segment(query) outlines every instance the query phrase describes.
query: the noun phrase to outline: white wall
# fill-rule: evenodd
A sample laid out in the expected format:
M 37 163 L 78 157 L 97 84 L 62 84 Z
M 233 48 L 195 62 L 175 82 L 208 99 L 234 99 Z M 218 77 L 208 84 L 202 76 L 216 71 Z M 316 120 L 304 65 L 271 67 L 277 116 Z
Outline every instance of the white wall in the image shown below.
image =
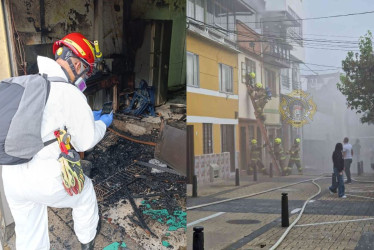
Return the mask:
M 304 47 L 302 47 L 298 44 L 295 45 L 295 42 L 292 42 L 293 48 L 290 52 L 291 55 L 302 61 L 305 61 L 305 51 Z
M 304 17 L 303 4 L 302 0 L 265 0 L 266 4 L 265 7 L 266 11 L 284 11 L 288 10 L 288 6 L 290 6 L 293 11 L 301 18 L 303 18 Z
M 266 3 L 265 6 L 266 11 L 276 11 L 285 10 L 287 5 L 287 0 L 265 0 Z

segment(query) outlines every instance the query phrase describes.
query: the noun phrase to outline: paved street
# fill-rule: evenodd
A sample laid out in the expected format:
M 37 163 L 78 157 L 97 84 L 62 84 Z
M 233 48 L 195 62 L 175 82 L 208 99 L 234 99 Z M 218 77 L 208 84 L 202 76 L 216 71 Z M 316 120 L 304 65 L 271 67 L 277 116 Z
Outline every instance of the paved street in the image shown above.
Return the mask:
M 294 175 L 286 177 L 276 177 L 272 179 L 260 176 L 259 181 L 255 182 L 248 176 L 243 174 L 240 188 L 236 187 L 233 179 L 227 182 L 217 181 L 210 186 L 200 187 L 198 191 L 199 198 L 191 198 L 191 186 L 189 190 L 188 207 L 199 205 L 252 194 L 271 189 L 280 188 L 269 192 L 250 197 L 198 208 L 188 211 L 188 226 L 187 230 L 188 244 L 188 249 L 192 249 L 193 226 L 204 226 L 205 249 L 268 249 L 276 243 L 286 229 L 281 227 L 281 193 L 288 193 L 290 218 L 290 225 L 296 219 L 305 201 L 318 192 L 318 187 L 310 181 L 286 187 L 286 185 L 319 177 L 317 176 L 302 176 Z M 331 182 L 331 178 L 327 177 L 316 181 L 321 188 L 321 193 L 311 200 L 307 205 L 301 218 L 291 230 L 277 249 L 374 249 L 374 183 L 355 182 L 345 186 L 347 199 L 342 199 L 330 194 L 327 189 Z M 365 176 L 353 177 L 358 180 L 374 181 L 374 174 L 366 174 Z

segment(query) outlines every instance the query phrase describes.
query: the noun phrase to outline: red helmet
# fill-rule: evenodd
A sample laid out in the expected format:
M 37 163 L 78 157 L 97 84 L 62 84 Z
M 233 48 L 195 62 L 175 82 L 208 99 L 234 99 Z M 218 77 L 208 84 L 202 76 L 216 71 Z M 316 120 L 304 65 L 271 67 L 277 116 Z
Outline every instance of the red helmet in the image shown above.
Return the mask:
M 95 53 L 93 45 L 94 44 L 81 34 L 79 33 L 70 33 L 60 40 L 55 42 L 53 45 L 53 54 L 55 55 L 57 50 L 61 47 L 65 46 L 72 50 L 72 51 L 75 55 L 81 59 L 89 66 L 89 70 L 87 74 L 90 75 L 92 72 L 94 67 L 95 59 Z

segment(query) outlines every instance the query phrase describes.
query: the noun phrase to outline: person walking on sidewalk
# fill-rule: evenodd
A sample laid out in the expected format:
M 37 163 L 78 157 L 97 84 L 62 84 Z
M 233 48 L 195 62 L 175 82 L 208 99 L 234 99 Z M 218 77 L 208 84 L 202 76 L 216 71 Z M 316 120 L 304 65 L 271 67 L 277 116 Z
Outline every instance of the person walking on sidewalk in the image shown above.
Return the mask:
M 344 143 L 343 147 L 343 151 L 344 167 L 347 178 L 347 179 L 346 183 L 349 184 L 352 182 L 351 178 L 351 174 L 350 169 L 352 161 L 352 157 L 354 153 L 352 147 L 352 146 L 349 142 L 348 144 L 349 140 L 348 137 L 345 137 L 343 141 Z
M 330 193 L 332 194 L 337 192 L 338 189 L 338 196 L 341 198 L 346 198 L 345 193 L 345 188 L 343 179 L 344 161 L 342 153 L 343 147 L 342 143 L 337 143 L 335 147 L 335 149 L 332 155 L 333 165 L 333 169 L 332 184 L 329 188 Z

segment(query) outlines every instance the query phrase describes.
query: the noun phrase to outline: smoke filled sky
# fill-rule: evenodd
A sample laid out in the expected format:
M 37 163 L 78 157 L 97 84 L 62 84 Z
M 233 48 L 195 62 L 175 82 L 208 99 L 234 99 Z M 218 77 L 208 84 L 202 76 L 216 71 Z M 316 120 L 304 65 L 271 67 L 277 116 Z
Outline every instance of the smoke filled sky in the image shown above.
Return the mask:
M 304 31 L 304 39 L 313 39 L 340 40 L 358 42 L 359 37 L 367 33 L 368 30 L 374 32 L 374 13 L 359 15 L 332 18 L 316 20 L 307 20 L 303 21 Z M 374 11 L 374 0 L 303 0 L 305 18 L 337 15 L 363 12 Z M 338 50 L 332 50 L 305 48 L 305 62 L 310 63 L 328 65 L 341 67 L 341 61 L 344 60 L 348 52 L 340 50 L 348 50 L 342 46 L 355 46 L 357 51 L 359 47 L 355 44 L 332 44 L 328 45 L 323 43 L 316 44 L 305 44 L 305 47 L 320 47 L 332 49 L 340 49 Z M 308 65 L 311 69 L 315 69 L 317 73 L 328 73 L 336 71 L 322 71 L 330 68 Z M 302 71 L 301 74 L 311 74 L 311 71 Z M 307 69 L 304 65 L 302 69 Z

